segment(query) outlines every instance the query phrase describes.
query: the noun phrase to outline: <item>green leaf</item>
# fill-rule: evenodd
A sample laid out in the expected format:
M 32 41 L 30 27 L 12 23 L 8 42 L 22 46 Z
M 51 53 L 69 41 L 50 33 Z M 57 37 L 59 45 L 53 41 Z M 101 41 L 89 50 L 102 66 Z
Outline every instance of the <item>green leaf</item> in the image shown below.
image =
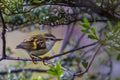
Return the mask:
M 82 25 L 86 28 L 90 28 L 90 24 L 87 18 L 84 18 L 83 21 L 84 21 L 84 25 Z
M 87 18 L 86 17 L 82 20 L 86 23 L 89 23 Z
M 42 76 L 38 76 L 38 78 L 34 78 L 31 80 L 44 80 Z
M 80 26 L 82 25 L 81 22 L 77 22 L 76 24 Z
M 47 73 L 53 75 L 57 76 L 55 75 L 57 75 L 55 71 L 49 70 L 48 69 Z
M 88 38 L 93 39 L 97 39 L 96 36 L 90 34 L 89 36 L 88 34 Z
M 56 68 L 57 70 L 61 69 L 60 63 L 58 62 L 56 62 Z
M 40 75 L 37 80 L 43 80 L 43 79 Z
M 112 29 L 112 25 L 110 21 L 107 22 L 110 29 L 111 31 Z
M 117 33 L 119 30 L 120 26 L 120 22 L 118 22 L 113 31 L 113 33 Z
M 104 34 L 107 39 L 109 37 L 107 32 L 105 31 L 104 30 Z
M 56 70 L 58 75 L 60 76 L 63 72 L 62 68 L 61 67 L 60 62 L 56 62 Z
M 88 29 L 90 28 L 90 24 L 88 20 L 86 19 L 88 18 L 84 18 L 83 21 L 83 23 L 79 22 L 76 23 L 79 25 L 80 25 L 85 28 Z
M 120 54 L 118 54 L 116 59 L 119 60 L 120 60 Z
M 88 64 L 88 62 L 84 61 L 83 60 L 82 64 L 84 68 L 87 68 Z
M 86 33 L 86 34 L 91 32 L 88 31 L 90 30 L 84 29 L 82 30 L 81 31 L 81 32 Z
M 86 22 L 80 23 L 82 22 L 77 22 L 77 24 L 87 29 L 91 28 L 90 27 L 89 23 L 84 23 Z
M 54 75 L 60 77 L 63 72 L 62 68 L 61 67 L 60 62 L 56 62 L 55 66 L 51 65 L 49 67 L 50 69 L 46 72 L 49 74 Z
M 82 24 L 81 25 L 81 26 L 87 29 L 91 28 L 90 27 L 89 23 L 84 23 Z
M 95 28 L 91 28 L 91 32 L 92 31 L 94 35 L 96 35 L 96 31 Z

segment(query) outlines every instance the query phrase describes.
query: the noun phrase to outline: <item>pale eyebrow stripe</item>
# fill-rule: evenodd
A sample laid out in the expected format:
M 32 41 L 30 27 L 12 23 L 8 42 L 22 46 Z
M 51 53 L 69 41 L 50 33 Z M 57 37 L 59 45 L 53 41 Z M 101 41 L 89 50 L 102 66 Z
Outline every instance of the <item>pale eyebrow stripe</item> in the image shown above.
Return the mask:
M 56 39 L 53 37 L 44 37 L 47 38 L 51 38 Z
M 45 34 L 45 37 L 50 37 L 53 36 L 51 37 L 56 38 L 54 35 L 50 34 Z
M 51 37 L 47 37 L 46 39 L 45 37 L 46 41 L 50 39 L 54 39 L 52 40 L 55 41 L 55 38 Z

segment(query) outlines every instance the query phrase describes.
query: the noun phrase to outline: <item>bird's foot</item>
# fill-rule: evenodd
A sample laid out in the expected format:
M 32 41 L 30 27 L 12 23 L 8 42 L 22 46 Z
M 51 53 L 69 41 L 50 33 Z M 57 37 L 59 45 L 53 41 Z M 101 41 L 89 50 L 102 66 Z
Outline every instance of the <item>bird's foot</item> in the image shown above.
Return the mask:
M 50 57 L 46 56 L 42 58 L 41 57 L 37 57 L 41 60 L 41 62 L 42 60 L 44 65 L 48 65 L 48 62 L 47 64 L 45 60 L 46 60 Z
M 38 64 L 36 60 L 35 62 L 35 57 L 31 55 L 30 56 L 31 58 L 33 63 L 36 64 Z
M 33 63 L 36 64 L 38 64 L 36 60 L 35 62 L 35 58 L 39 58 L 42 62 L 43 61 L 44 66 L 45 65 L 49 65 L 48 64 L 45 60 L 46 60 L 50 57 L 46 56 L 42 58 L 38 56 L 36 57 L 35 57 L 32 55 L 30 55 L 31 58 Z

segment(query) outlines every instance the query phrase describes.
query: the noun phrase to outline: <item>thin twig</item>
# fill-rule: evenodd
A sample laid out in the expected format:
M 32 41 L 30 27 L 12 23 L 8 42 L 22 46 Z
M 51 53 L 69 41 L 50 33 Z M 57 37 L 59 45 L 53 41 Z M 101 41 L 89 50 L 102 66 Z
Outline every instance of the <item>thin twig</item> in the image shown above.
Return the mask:
M 80 73 L 75 74 L 74 76 L 81 76 L 85 74 L 87 71 L 88 73 L 88 71 L 90 68 L 97 54 L 101 48 L 101 46 L 99 46 L 94 55 L 93 56 L 93 57 L 87 67 L 85 71 Z
M 60 50 L 59 49 L 59 54 L 63 53 L 64 49 L 65 49 L 66 43 L 68 39 L 67 35 L 68 37 L 69 26 L 67 26 L 65 31 L 64 38 L 62 42 L 62 44 Z
M 3 17 L 1 10 L 0 11 L 0 15 L 2 23 L 2 37 L 1 35 L 2 39 L 2 57 L 0 58 L 5 58 L 6 56 L 6 40 L 5 36 L 6 32 L 6 27 Z
M 111 76 L 113 69 L 113 67 L 112 56 L 108 50 L 104 48 L 103 48 L 107 55 L 108 55 L 109 67 L 110 69 L 108 73 L 107 74 L 109 77 L 108 76 L 109 80 L 111 80 Z
M 82 69 L 80 67 L 80 63 L 83 59 L 85 56 L 86 55 L 91 51 L 92 51 L 96 49 L 96 46 L 97 48 L 99 44 L 95 46 L 90 49 L 89 49 L 86 51 L 82 52 L 77 65 L 78 65 L 79 69 Z
M 66 31 L 63 42 L 62 43 L 61 50 L 60 48 L 59 54 L 62 54 L 70 38 L 72 33 L 73 33 L 73 28 L 74 30 L 75 23 L 74 23 L 71 25 L 69 24 L 66 29 Z
M 56 57 L 58 57 L 69 53 L 72 52 L 82 49 L 92 46 L 98 43 L 96 42 L 86 45 L 83 46 L 78 48 L 67 51 L 61 54 L 59 54 L 52 56 L 48 58 L 47 59 L 47 60 L 52 59 Z
M 38 69 L 28 68 L 24 69 L 20 68 L 21 69 L 15 69 L 8 71 L 10 70 L 0 71 L 0 75 L 4 75 L 8 73 L 8 72 L 13 73 L 18 73 L 24 71 L 29 72 L 27 71 L 32 72 L 36 72 L 40 73 L 38 72 L 43 73 L 47 73 L 48 69 Z M 68 70 L 66 68 L 62 67 L 62 69 L 72 75 L 72 73 Z M 56 65 L 52 62 L 48 62 L 47 60 L 47 63 L 52 65 L 54 66 Z
M 46 73 L 47 71 L 48 70 L 40 69 L 33 69 L 29 68 L 27 69 L 19 69 L 11 70 L 10 73 L 16 73 L 24 71 L 35 72 L 41 72 Z M 0 75 L 4 75 L 8 73 L 9 71 L 10 70 L 6 70 L 4 71 L 0 71 Z
M 81 35 L 78 40 L 77 43 L 74 48 L 77 48 L 85 35 L 86 34 L 81 33 Z
M 111 54 L 107 53 L 109 57 L 109 66 L 110 70 L 108 74 L 109 78 L 109 80 L 111 80 L 111 76 L 113 69 L 113 64 Z

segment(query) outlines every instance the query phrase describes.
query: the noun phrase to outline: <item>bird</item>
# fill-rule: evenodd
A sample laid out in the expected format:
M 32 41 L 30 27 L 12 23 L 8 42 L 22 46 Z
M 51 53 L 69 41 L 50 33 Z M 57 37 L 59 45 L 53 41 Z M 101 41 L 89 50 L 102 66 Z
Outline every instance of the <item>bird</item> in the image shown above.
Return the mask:
M 26 51 L 28 53 L 34 64 L 38 64 L 34 61 L 35 59 L 35 57 L 42 59 L 38 56 L 40 56 L 46 54 L 47 52 L 51 50 L 55 43 L 55 42 L 63 40 L 63 39 L 56 38 L 53 34 L 49 33 L 44 33 L 46 34 L 40 34 L 34 35 L 29 38 L 24 40 L 19 44 L 16 46 L 16 49 L 22 49 Z

